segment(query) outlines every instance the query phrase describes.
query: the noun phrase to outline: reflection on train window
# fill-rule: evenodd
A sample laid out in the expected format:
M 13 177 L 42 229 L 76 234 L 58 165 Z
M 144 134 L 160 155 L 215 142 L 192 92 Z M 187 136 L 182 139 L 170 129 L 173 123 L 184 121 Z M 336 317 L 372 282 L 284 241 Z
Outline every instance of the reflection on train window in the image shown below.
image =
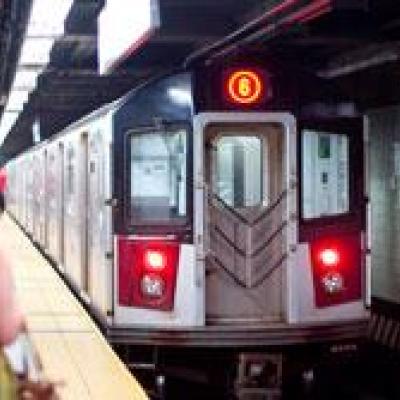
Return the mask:
M 186 217 L 186 181 L 187 135 L 185 129 L 172 132 L 160 132 L 132 133 L 131 138 L 131 190 L 132 224 L 140 224 L 144 221 L 163 221 Z
M 349 210 L 349 141 L 348 136 L 341 134 L 335 134 L 308 130 L 304 130 L 302 136 L 302 210 L 303 218 L 308 219 L 347 213 Z
M 53 152 L 50 152 L 48 158 L 48 171 L 46 175 L 47 180 L 46 183 L 46 190 L 48 194 L 49 200 L 49 206 L 53 206 L 54 204 L 53 197 L 57 196 L 56 195 L 56 182 L 55 177 L 56 165 L 56 161 L 55 156 Z
M 67 154 L 67 192 L 72 195 L 74 192 L 75 179 L 74 174 L 75 176 L 74 167 L 74 151 L 73 147 L 69 147 Z
M 215 174 L 213 191 L 229 206 L 238 208 L 255 206 L 261 204 L 263 196 L 262 189 L 263 174 L 262 157 L 262 142 L 260 138 L 256 136 L 223 136 L 216 141 L 215 146 L 216 155 L 215 160 Z

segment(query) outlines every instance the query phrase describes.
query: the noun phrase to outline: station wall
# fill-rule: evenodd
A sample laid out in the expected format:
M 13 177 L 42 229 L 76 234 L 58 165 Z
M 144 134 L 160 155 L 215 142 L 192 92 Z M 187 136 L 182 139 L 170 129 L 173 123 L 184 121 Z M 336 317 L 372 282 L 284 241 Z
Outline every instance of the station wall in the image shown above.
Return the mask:
M 400 106 L 377 110 L 369 113 L 369 141 L 370 193 L 372 212 L 372 295 L 378 297 L 398 302 L 400 301 Z

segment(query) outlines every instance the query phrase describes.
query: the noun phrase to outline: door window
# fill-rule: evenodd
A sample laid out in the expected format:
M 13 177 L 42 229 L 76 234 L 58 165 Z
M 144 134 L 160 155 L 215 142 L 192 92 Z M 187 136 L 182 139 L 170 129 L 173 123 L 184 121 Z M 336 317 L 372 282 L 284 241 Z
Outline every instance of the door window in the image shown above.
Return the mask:
M 227 204 L 232 207 L 239 208 L 256 206 L 261 204 L 263 199 L 263 177 L 262 142 L 260 138 L 256 136 L 245 136 L 235 135 L 233 136 L 223 136 L 217 139 L 215 143 L 215 163 L 214 192 Z

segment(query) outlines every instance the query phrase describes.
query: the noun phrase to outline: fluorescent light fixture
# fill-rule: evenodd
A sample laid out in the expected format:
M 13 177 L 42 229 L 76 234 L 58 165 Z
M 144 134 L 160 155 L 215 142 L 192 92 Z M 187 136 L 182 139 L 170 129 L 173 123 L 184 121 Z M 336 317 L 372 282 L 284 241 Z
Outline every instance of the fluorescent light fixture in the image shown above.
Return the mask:
M 1 121 L 1 129 L 8 130 L 9 130 L 12 128 L 15 123 L 17 119 L 19 114 L 16 112 L 7 112 L 6 110 L 3 114 Z
M 22 111 L 23 109 L 24 104 L 28 99 L 29 95 L 28 91 L 19 90 L 15 90 L 10 93 L 6 107 L 6 111 Z
M 38 74 L 39 76 L 40 71 L 34 70 L 17 70 L 17 71 L 15 75 L 12 88 L 16 90 L 21 89 L 31 90 L 36 87 L 37 80 Z
M 125 0 L 107 0 L 106 4 L 101 13 L 98 20 L 98 28 L 99 68 L 101 74 L 108 72 L 142 45 L 161 25 L 160 19 L 159 0 L 137 0 L 128 2 Z
M 19 62 L 20 65 L 47 65 L 49 61 L 50 52 L 52 47 L 54 43 L 54 38 L 32 38 L 26 37 L 23 43 L 20 55 Z
M 72 5 L 73 0 L 37 0 L 33 2 L 27 29 L 26 37 L 42 36 L 63 36 L 65 19 Z

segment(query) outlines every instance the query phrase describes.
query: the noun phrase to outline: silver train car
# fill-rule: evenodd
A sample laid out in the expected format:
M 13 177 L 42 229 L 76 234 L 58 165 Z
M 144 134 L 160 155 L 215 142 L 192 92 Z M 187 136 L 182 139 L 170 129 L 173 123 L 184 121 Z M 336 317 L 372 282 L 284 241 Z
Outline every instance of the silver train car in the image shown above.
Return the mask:
M 282 364 L 282 354 L 294 347 L 307 348 L 353 342 L 363 336 L 368 313 L 370 286 L 363 157 L 363 127 L 359 117 L 301 115 L 295 103 L 300 95 L 279 86 L 279 71 L 245 67 L 239 63 L 232 68 L 202 67 L 190 72 L 175 73 L 137 88 L 123 98 L 96 111 L 8 162 L 7 208 L 37 244 L 54 260 L 59 270 L 99 318 L 109 339 L 117 345 L 156 349 L 158 362 L 168 367 L 170 353 L 175 363 L 184 362 L 186 352 L 201 353 L 195 368 L 203 361 L 211 371 L 214 355 L 224 353 L 224 362 L 235 365 L 236 387 L 245 387 L 253 374 L 266 374 L 267 368 L 251 369 L 251 365 L 277 364 L 276 374 Z M 312 89 L 302 92 L 302 102 Z

